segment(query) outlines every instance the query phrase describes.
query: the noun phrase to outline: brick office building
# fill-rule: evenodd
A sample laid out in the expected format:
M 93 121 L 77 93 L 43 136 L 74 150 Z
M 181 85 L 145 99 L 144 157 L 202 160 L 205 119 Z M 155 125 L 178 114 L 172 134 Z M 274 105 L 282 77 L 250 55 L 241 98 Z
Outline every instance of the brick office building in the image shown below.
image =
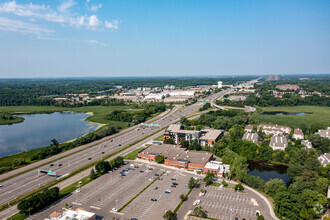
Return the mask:
M 160 155 L 164 156 L 165 164 L 167 166 L 171 166 L 177 168 L 189 169 L 194 170 L 202 171 L 207 163 L 213 159 L 213 155 L 212 153 L 197 151 L 191 151 L 181 147 L 180 145 L 162 144 L 164 145 L 151 145 L 142 151 L 138 153 L 138 158 L 145 160 L 151 161 L 155 161 L 156 156 Z

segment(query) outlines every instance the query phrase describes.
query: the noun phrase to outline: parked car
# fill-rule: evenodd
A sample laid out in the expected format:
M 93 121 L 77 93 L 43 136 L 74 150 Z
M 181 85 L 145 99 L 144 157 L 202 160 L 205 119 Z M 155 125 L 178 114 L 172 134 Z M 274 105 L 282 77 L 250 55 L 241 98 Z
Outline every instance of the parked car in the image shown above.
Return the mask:
M 172 181 L 176 181 L 176 178 L 171 178 Z
M 50 164 L 50 166 L 53 166 L 55 164 Z
M 61 163 L 57 165 L 59 166 L 59 167 L 63 165 Z
M 121 144 L 118 145 L 121 146 Z
M 149 168 L 148 170 L 153 170 L 153 168 Z
M 171 183 L 174 185 L 179 185 L 175 182 Z
M 159 176 L 160 175 L 156 173 L 155 176 Z
M 118 211 L 117 208 L 112 208 L 112 212 L 113 211 L 117 212 Z
M 160 177 L 159 180 L 163 180 L 164 179 Z
M 176 185 L 171 185 L 171 187 L 176 188 Z
M 141 173 L 144 173 L 144 171 L 142 170 L 138 171 Z
M 88 158 L 88 160 L 91 160 L 93 158 Z
M 165 190 L 165 193 L 170 194 L 171 192 L 171 190 Z
M 154 187 L 155 190 L 159 189 L 157 188 L 159 187 Z
M 101 154 L 104 154 L 104 152 L 101 152 Z
M 155 198 L 151 198 L 151 201 L 157 201 L 157 199 Z

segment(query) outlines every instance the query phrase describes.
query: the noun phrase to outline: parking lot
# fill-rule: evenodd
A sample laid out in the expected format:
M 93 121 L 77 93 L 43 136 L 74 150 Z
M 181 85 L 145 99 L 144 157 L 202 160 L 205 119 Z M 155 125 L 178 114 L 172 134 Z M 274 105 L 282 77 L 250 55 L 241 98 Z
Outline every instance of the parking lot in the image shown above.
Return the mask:
M 123 210 L 124 215 L 123 219 L 137 218 L 138 219 L 162 219 L 163 214 L 169 209 L 173 211 L 180 201 L 180 195 L 188 193 L 188 189 L 185 187 L 189 180 L 193 175 L 188 173 L 176 170 L 167 170 L 166 174 L 162 175 L 162 180 L 158 180 L 150 187 L 145 191 L 128 206 Z M 175 188 L 170 186 L 174 183 L 173 182 L 177 183 L 177 186 Z M 165 190 L 171 190 L 171 193 L 165 193 Z M 158 201 L 151 201 L 151 197 L 157 200 Z M 155 189 L 156 186 L 159 189 Z
M 268 210 L 262 202 L 260 197 L 259 197 L 250 190 L 245 189 L 245 193 L 235 192 L 235 190 L 227 188 L 211 186 L 206 187 L 204 184 L 202 188 L 206 190 L 205 196 L 201 195 L 196 190 L 190 197 L 190 201 L 183 205 L 181 209 L 179 215 L 181 219 L 187 212 L 187 210 L 193 210 L 197 206 L 201 206 L 206 213 L 208 217 L 216 219 L 227 220 L 233 220 L 236 216 L 239 220 L 246 219 L 257 219 L 256 213 L 257 211 L 261 213 L 267 220 L 270 213 L 266 213 L 266 210 Z M 195 200 L 200 200 L 200 205 L 194 205 Z M 190 216 L 186 219 L 194 220 L 198 218 Z

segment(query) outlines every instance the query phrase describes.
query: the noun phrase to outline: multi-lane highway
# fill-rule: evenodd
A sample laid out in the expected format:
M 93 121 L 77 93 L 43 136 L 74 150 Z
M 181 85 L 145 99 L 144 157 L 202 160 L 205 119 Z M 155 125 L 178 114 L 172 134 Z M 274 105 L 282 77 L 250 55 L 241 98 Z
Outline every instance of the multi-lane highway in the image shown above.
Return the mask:
M 152 123 L 160 125 L 157 127 L 150 127 L 142 126 L 117 136 L 112 139 L 64 158 L 57 161 L 52 165 L 46 165 L 40 168 L 39 169 L 46 170 L 50 170 L 60 176 L 66 175 L 70 172 L 80 167 L 98 159 L 105 155 L 134 142 L 158 130 L 162 127 L 166 126 L 178 120 L 183 116 L 201 107 L 205 103 L 201 102 L 198 102 L 181 110 L 173 111 L 171 112 L 163 118 L 159 119 Z M 46 183 L 54 179 L 54 177 L 48 176 L 46 174 L 38 173 L 38 170 L 36 169 L 1 183 L 2 187 L 0 189 L 0 204 L 4 204 L 17 197 L 36 188 L 37 187 Z M 209 97 L 208 100 L 211 101 L 219 98 L 228 92 L 227 89 Z

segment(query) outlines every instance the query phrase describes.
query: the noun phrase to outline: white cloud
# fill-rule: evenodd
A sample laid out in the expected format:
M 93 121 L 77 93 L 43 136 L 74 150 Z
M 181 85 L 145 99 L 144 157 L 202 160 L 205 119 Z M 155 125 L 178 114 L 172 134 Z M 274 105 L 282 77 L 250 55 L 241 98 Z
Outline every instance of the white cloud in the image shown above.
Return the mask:
M 73 16 L 67 11 L 77 3 L 73 0 L 67 0 L 58 6 L 56 10 L 51 9 L 50 6 L 44 5 L 39 5 L 30 3 L 26 4 L 17 4 L 15 0 L 3 3 L 0 3 L 0 13 L 7 13 L 14 14 L 21 17 L 28 17 L 29 21 L 43 20 L 58 23 L 64 25 L 79 27 L 86 27 L 91 30 L 95 30 L 102 23 L 96 15 L 90 15 L 92 16 L 84 15 Z M 105 21 L 105 27 L 111 29 L 118 29 L 118 20 L 111 21 Z M 95 11 L 102 7 L 102 3 L 97 5 L 92 5 L 92 8 L 89 10 Z M 91 1 L 87 0 L 86 4 Z
M 55 32 L 55 30 L 47 29 L 40 27 L 34 24 L 24 22 L 16 20 L 0 17 L 0 30 L 18 32 L 23 33 L 27 33 L 39 35 L 47 35 Z
M 58 10 L 62 13 L 66 12 L 67 10 L 68 9 L 74 6 L 75 4 L 76 6 L 76 2 L 72 0 L 70 0 L 63 2 L 58 8 Z
M 107 45 L 102 42 L 95 40 L 90 40 L 74 39 L 60 38 L 44 37 L 38 37 L 38 39 L 45 40 L 58 41 L 75 42 L 90 44 L 94 45 L 97 44 L 102 45 L 100 46 L 105 46 Z
M 102 4 L 101 3 L 97 5 L 92 5 L 90 10 L 93 12 L 95 12 L 99 9 L 102 8 Z
M 114 20 L 111 22 L 106 20 L 105 23 L 105 27 L 111 29 L 116 29 L 117 31 L 118 27 L 118 23 L 119 24 L 118 20 Z
M 89 17 L 88 26 L 92 28 L 94 28 L 98 26 L 99 26 L 99 20 L 96 15 L 93 15 Z

